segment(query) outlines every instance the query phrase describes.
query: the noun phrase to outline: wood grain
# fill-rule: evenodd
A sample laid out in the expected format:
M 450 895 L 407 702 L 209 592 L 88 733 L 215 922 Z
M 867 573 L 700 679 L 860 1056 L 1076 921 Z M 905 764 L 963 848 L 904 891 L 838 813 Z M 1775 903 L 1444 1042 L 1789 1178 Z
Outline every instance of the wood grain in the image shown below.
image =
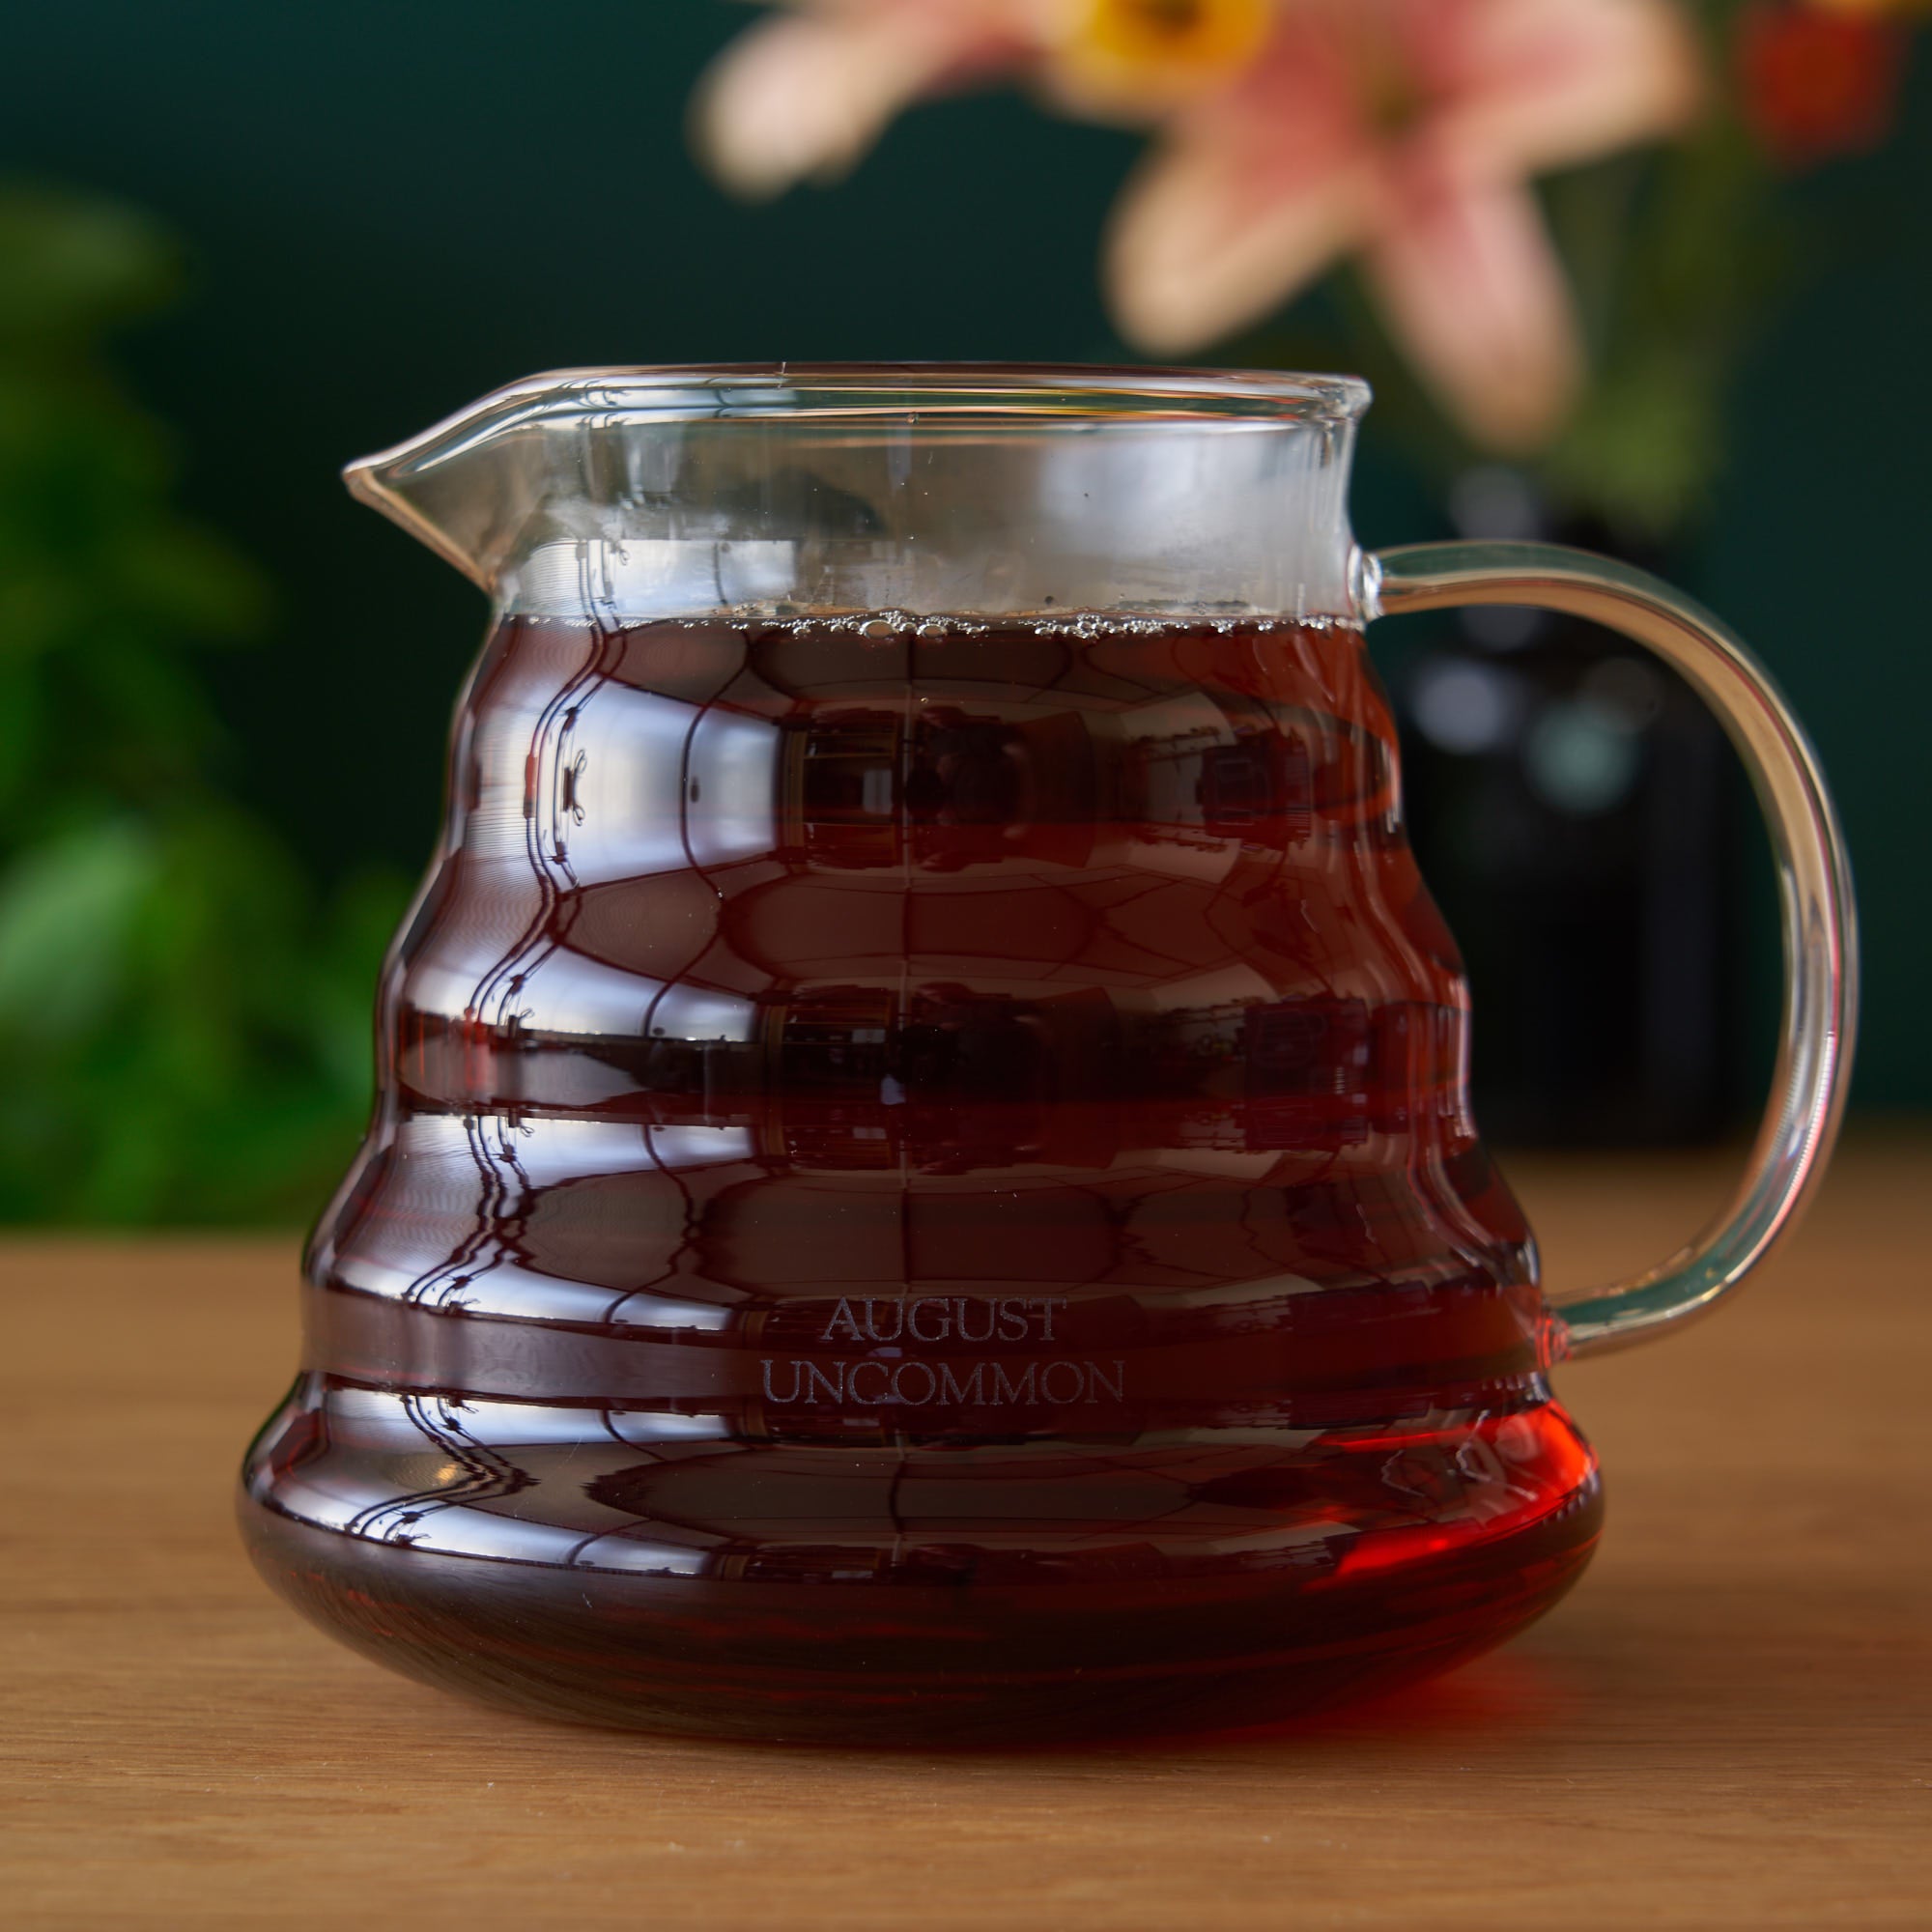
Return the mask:
M 493 1716 L 383 1674 L 298 1623 L 253 1579 L 229 1522 L 233 1465 L 294 1364 L 294 1244 L 255 1240 L 19 1241 L 0 1247 L 6 1560 L 0 1585 L 4 1737 L 0 1919 L 14 1927 L 273 1926 L 1035 1927 L 1466 1926 L 1924 1926 L 1932 1923 L 1932 1520 L 1926 1503 L 1932 1319 L 1932 1142 L 1897 1131 L 1852 1144 L 1803 1233 L 1734 1309 L 1668 1345 L 1566 1370 L 1563 1391 L 1605 1456 L 1612 1508 L 1605 1550 L 1575 1597 L 1507 1651 L 1388 1705 L 1270 1736 L 1029 1757 L 848 1754 L 641 1740 Z M 1718 1198 L 1724 1170 L 1706 1158 L 1518 1165 L 1556 1280 L 1603 1276 L 1672 1246 Z

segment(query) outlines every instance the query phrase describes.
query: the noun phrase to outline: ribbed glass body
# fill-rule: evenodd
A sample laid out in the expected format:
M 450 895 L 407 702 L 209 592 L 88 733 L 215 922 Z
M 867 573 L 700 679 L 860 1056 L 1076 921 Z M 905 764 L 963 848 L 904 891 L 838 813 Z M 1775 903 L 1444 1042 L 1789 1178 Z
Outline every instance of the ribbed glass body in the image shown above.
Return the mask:
M 1354 632 L 1344 627 L 661 623 L 615 629 L 514 617 L 493 638 L 460 719 L 446 851 L 401 948 L 385 997 L 382 1116 L 311 1253 L 308 1367 L 250 1464 L 257 1552 L 303 1606 L 370 1651 L 442 1681 L 588 1718 L 787 1736 L 991 1735 L 1073 1724 L 1231 1721 L 1332 1696 L 1481 1649 L 1549 1603 L 1579 1568 L 1596 1527 L 1594 1464 L 1548 1390 L 1530 1241 L 1465 1112 L 1466 995 L 1401 830 L 1390 722 Z

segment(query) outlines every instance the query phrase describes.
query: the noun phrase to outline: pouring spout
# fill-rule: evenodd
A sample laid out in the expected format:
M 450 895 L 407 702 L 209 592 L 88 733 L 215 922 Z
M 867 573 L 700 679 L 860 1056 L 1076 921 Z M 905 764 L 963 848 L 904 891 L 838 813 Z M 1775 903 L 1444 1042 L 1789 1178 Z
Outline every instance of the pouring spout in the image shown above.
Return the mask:
M 582 496 L 582 439 L 568 433 L 581 427 L 608 372 L 562 371 L 507 385 L 400 445 L 347 465 L 342 475 L 353 496 L 390 518 L 493 595 L 548 506 Z
M 360 459 L 343 468 L 343 479 L 353 497 L 388 517 L 488 591 L 494 589 L 494 577 L 478 548 L 474 515 L 462 503 L 444 499 L 450 493 L 425 488 L 425 479 L 398 461 L 400 451 L 390 451 Z

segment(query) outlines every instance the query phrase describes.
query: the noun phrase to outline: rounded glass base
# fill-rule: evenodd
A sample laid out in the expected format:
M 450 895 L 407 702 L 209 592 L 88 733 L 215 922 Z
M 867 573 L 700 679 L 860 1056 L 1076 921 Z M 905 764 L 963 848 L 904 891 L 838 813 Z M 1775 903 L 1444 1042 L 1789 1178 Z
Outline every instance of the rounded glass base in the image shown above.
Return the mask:
M 1040 1745 L 1098 1736 L 1252 1726 L 1392 1689 L 1477 1656 L 1544 1612 L 1577 1578 L 1595 1545 L 1603 1504 L 1595 1461 L 1559 1406 L 1548 1402 L 1509 1414 L 1440 1419 L 1403 1433 L 1340 1432 L 1291 1448 L 1187 1441 L 908 1446 L 859 1452 L 736 1443 L 731 1452 L 570 1482 L 598 1445 L 547 1444 L 548 1470 L 439 1529 L 423 1493 L 343 1429 L 309 1435 L 295 1403 L 257 1446 L 241 1510 L 252 1556 L 269 1582 L 313 1621 L 378 1662 L 433 1684 L 526 1713 L 647 1730 L 773 1740 L 888 1745 Z M 385 1483 L 392 1503 L 320 1524 L 318 1495 L 372 1497 Z M 631 1531 L 595 1533 L 576 1496 L 597 1511 L 632 1510 Z M 293 1466 L 276 1454 L 294 1435 L 312 1445 Z

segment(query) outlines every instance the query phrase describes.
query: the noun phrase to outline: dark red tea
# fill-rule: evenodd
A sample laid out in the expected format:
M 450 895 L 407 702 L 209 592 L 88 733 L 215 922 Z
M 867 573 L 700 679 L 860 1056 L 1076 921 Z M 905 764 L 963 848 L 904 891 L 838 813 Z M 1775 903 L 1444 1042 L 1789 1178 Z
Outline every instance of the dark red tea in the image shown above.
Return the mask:
M 249 1457 L 244 1520 L 264 1572 L 315 1618 L 395 1667 L 526 1709 L 655 1727 L 790 1738 L 986 1740 L 1259 1721 L 1440 1667 L 1491 1645 L 1551 1604 L 1586 1561 L 1601 1512 L 1594 1460 L 1543 1379 L 1552 1345 L 1527 1230 L 1467 1118 L 1467 994 L 1403 833 L 1389 714 L 1352 629 L 1092 620 L 986 626 L 891 617 L 757 625 L 507 622 L 491 640 L 458 718 L 444 850 L 384 986 L 380 1118 L 311 1248 L 306 1368 Z

